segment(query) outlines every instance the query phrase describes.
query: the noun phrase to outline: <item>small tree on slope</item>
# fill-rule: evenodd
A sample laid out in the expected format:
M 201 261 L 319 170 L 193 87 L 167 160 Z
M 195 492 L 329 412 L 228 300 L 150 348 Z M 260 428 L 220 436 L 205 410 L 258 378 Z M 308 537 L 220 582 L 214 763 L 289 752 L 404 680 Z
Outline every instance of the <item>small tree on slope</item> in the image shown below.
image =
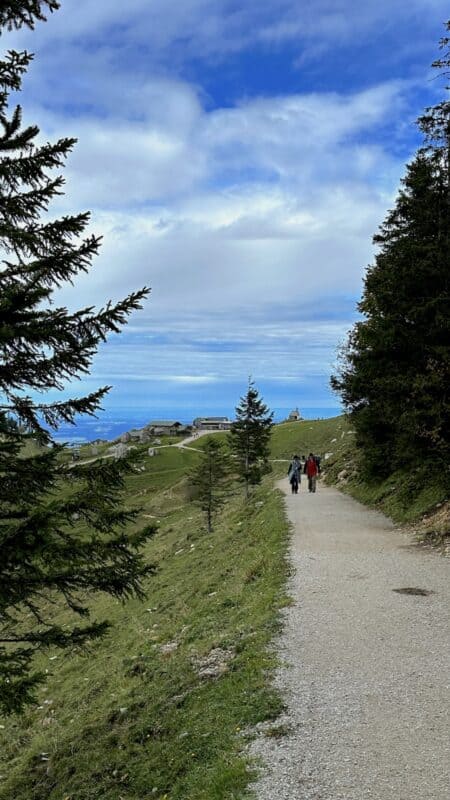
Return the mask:
M 250 487 L 260 483 L 263 475 L 270 471 L 269 458 L 269 445 L 273 423 L 273 415 L 260 397 L 254 384 L 250 379 L 246 395 L 240 399 L 240 403 L 236 408 L 236 419 L 231 426 L 230 435 L 230 442 L 231 450 L 236 458 L 237 470 L 241 480 L 245 485 L 246 498 L 249 496 Z
M 228 494 L 227 487 L 230 476 L 230 466 L 229 457 L 222 442 L 210 436 L 205 442 L 200 462 L 192 472 L 190 478 L 192 485 L 196 487 L 197 492 L 195 500 L 200 506 L 205 514 L 207 529 L 210 534 L 213 529 L 213 520 L 225 503 Z
M 44 221 L 50 200 L 62 191 L 63 179 L 52 172 L 61 166 L 76 140 L 64 138 L 53 144 L 36 144 L 38 127 L 22 127 L 20 106 L 8 113 L 9 92 L 20 90 L 21 78 L 33 56 L 10 51 L 0 62 L 0 251 L 3 258 L 0 268 L 0 709 L 8 714 L 33 701 L 33 691 L 42 676 L 33 672 L 32 661 L 35 651 L 51 645 L 70 647 L 102 634 L 108 623 L 87 621 L 86 593 L 105 592 L 119 598 L 142 593 L 142 580 L 153 568 L 143 562 L 139 549 L 153 531 L 149 527 L 129 535 L 124 528 L 135 515 L 122 507 L 123 471 L 118 463 L 98 462 L 68 470 L 62 461 L 60 448 L 52 445 L 51 433 L 62 421 L 73 422 L 77 414 L 94 414 L 109 387 L 105 387 L 85 397 L 47 403 L 46 392 L 64 389 L 66 381 L 87 372 L 99 343 L 112 331 L 118 332 L 132 310 L 137 309 L 149 290 L 138 291 L 116 305 L 109 303 L 99 313 L 88 307 L 72 313 L 52 303 L 52 294 L 66 281 L 72 282 L 80 271 L 87 272 L 100 240 L 92 235 L 80 240 L 89 218 L 88 213 Z M 43 19 L 43 10 L 58 8 L 54 0 L 8 0 L 0 9 L 1 27 L 33 26 L 35 19 Z M 74 614 L 71 626 L 53 622 L 51 608 L 59 597 Z M 30 439 L 43 445 L 37 454 L 27 458 L 25 446 Z M 34 401 L 40 392 L 43 402 Z
M 450 284 L 450 102 L 446 100 L 428 111 L 418 120 L 425 137 L 424 145 L 407 169 L 394 209 L 389 212 L 374 241 L 380 248 L 374 264 L 368 269 L 363 296 L 359 308 L 366 319 L 357 323 L 351 333 L 339 375 L 332 378 L 332 385 L 340 393 L 351 416 L 356 432 L 364 469 L 368 477 L 379 478 L 405 467 L 437 471 L 440 480 L 445 480 L 450 456 L 450 402 L 448 391 L 450 384 L 449 328 Z M 449 67 L 448 47 L 449 41 L 446 37 L 442 42 L 447 54 L 434 65 L 443 68 Z

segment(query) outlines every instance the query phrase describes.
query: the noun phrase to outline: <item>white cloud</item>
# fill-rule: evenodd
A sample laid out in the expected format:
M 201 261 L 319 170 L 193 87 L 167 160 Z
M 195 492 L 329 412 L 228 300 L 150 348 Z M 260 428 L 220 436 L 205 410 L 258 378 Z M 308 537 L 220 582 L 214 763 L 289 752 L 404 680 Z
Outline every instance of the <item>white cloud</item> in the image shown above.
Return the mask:
M 204 142 L 221 167 L 225 163 L 229 169 L 244 171 L 253 168 L 260 171 L 270 182 L 275 178 L 300 186 L 329 183 L 336 179 L 351 181 L 352 177 L 373 182 L 378 170 L 381 178 L 388 161 L 387 155 L 376 143 L 380 130 L 395 117 L 404 111 L 408 86 L 400 82 L 390 82 L 353 94 L 328 93 L 295 95 L 250 101 L 235 108 L 222 110 L 209 115 L 204 134 Z
M 326 381 L 331 367 L 330 350 L 345 333 L 349 323 L 332 323 L 322 320 L 296 320 L 289 324 L 276 324 L 260 319 L 256 322 L 249 313 L 248 319 L 243 319 L 239 328 L 239 339 L 232 334 L 237 321 L 231 311 L 220 320 L 212 314 L 203 321 L 210 331 L 214 325 L 220 340 L 220 349 L 213 349 L 211 339 L 199 337 L 198 326 L 192 327 L 187 319 L 179 319 L 177 333 L 172 335 L 169 341 L 159 341 L 135 333 L 131 341 L 122 337 L 107 344 L 97 358 L 96 379 L 101 382 L 164 383 L 176 390 L 191 387 L 208 387 L 220 389 L 220 385 L 245 381 L 246 376 L 251 373 L 268 381 L 295 382 L 304 386 L 315 380 Z M 193 371 L 189 374 L 179 374 L 180 365 Z
M 169 375 L 165 377 L 165 380 L 176 383 L 181 384 L 186 384 L 201 385 L 215 383 L 218 381 L 217 376 L 205 375 L 178 375 Z
M 184 0 L 169 7 L 161 1 L 130 0 L 126 9 L 116 1 L 65 0 L 62 11 L 34 34 L 16 33 L 13 38 L 41 51 L 28 84 L 35 104 L 25 103 L 26 119 L 39 123 L 46 138 L 77 134 L 79 142 L 67 168 L 67 195 L 55 204 L 55 213 L 92 208 L 92 229 L 105 235 L 102 252 L 89 276 L 82 276 L 73 290 L 64 288 L 60 300 L 78 306 L 121 296 L 145 283 L 152 286 L 152 295 L 142 312 L 134 316 L 128 337 L 114 341 L 97 357 L 93 381 L 165 382 L 173 388 L 216 386 L 219 380 L 238 380 L 250 372 L 283 382 L 309 378 L 325 382 L 335 344 L 343 338 L 352 314 L 334 317 L 342 298 L 359 296 L 363 269 L 372 256 L 371 238 L 390 204 L 404 165 L 392 146 L 408 108 L 410 84 L 405 80 L 391 80 L 361 91 L 345 92 L 314 91 L 242 100 L 225 108 L 211 108 L 202 87 L 177 78 L 181 64 L 195 58 L 212 62 L 257 43 L 267 48 L 298 40 L 298 56 L 344 44 L 352 36 L 369 35 L 380 22 L 393 27 L 406 10 L 406 0 L 388 6 L 386 0 L 361 4 L 320 0 L 312 6 L 287 0 L 273 0 L 266 4 L 250 0 L 242 6 L 231 0 Z M 432 5 L 437 13 L 444 5 L 438 0 L 415 0 L 407 7 L 417 14 Z
M 229 110 L 209 112 L 189 106 L 186 124 L 172 125 L 169 116 L 159 130 L 169 143 L 177 135 L 183 160 L 169 146 L 163 150 L 168 160 L 160 159 L 156 176 L 151 173 L 161 151 L 160 143 L 147 136 L 141 120 L 124 128 L 117 144 L 117 130 L 108 128 L 102 161 L 98 150 L 102 127 L 93 121 L 83 122 L 77 159 L 70 163 L 71 178 L 62 207 L 65 211 L 94 203 L 93 229 L 105 235 L 101 254 L 89 276 L 82 276 L 74 289 L 64 289 L 62 299 L 76 305 L 82 302 L 102 302 L 106 296 L 119 297 L 143 284 L 152 285 L 152 295 L 143 312 L 136 316 L 136 324 L 143 327 L 148 319 L 165 331 L 180 321 L 187 336 L 200 327 L 203 314 L 223 338 L 230 325 L 250 340 L 255 329 L 265 338 L 267 320 L 254 320 L 255 309 L 284 318 L 284 305 L 322 304 L 321 297 L 359 295 L 363 267 L 371 258 L 371 237 L 391 200 L 401 167 L 371 136 L 403 101 L 404 84 L 391 83 L 352 95 L 309 95 L 252 101 Z M 178 91 L 185 98 L 189 90 L 176 84 L 167 89 L 171 106 Z M 209 353 L 199 375 L 214 373 L 213 358 Z M 245 177 L 250 162 L 257 180 Z M 175 363 L 163 375 L 178 374 Z M 57 131 L 58 119 L 51 118 L 49 127 Z M 226 327 L 220 327 L 220 317 L 226 314 Z M 190 360 L 187 375 L 196 375 Z M 158 118 L 158 106 L 153 107 L 153 115 Z M 275 375 L 280 365 L 270 367 Z
M 243 220 L 265 220 L 280 211 L 284 219 L 285 235 L 296 226 L 315 225 L 310 210 L 324 186 L 370 187 L 390 191 L 398 172 L 397 164 L 376 140 L 377 132 L 404 108 L 408 86 L 399 82 L 388 83 L 353 95 L 319 94 L 298 95 L 251 101 L 226 110 L 204 111 L 192 87 L 176 83 L 154 81 L 152 87 L 153 102 L 146 116 L 137 120 L 98 119 L 81 116 L 75 121 L 34 108 L 26 112 L 27 119 L 39 119 L 44 139 L 76 132 L 79 141 L 69 162 L 66 204 L 106 209 L 133 208 L 138 204 L 152 204 L 148 216 L 155 230 L 161 233 L 168 227 L 174 235 L 184 227 L 193 226 L 193 231 L 225 229 Z M 286 209 L 286 191 L 293 197 Z
M 13 45 L 16 41 L 36 44 L 56 50 L 75 46 L 89 55 L 94 48 L 107 60 L 114 61 L 113 53 L 128 54 L 131 62 L 137 48 L 143 49 L 149 64 L 167 64 L 168 58 L 172 67 L 190 58 L 213 60 L 244 49 L 258 42 L 272 46 L 290 42 L 298 43 L 299 49 L 313 45 L 319 56 L 324 43 L 334 48 L 379 34 L 405 27 L 405 22 L 420 24 L 421 29 L 435 29 L 448 15 L 448 8 L 444 0 L 369 0 L 358 4 L 351 0 L 316 0 L 312 3 L 295 0 L 246 0 L 244 4 L 231 0 L 181 0 L 168 6 L 166 0 L 128 0 L 126 7 L 118 0 L 65 0 L 60 11 L 50 16 L 47 24 L 38 26 L 37 33 L 10 34 L 9 39 Z

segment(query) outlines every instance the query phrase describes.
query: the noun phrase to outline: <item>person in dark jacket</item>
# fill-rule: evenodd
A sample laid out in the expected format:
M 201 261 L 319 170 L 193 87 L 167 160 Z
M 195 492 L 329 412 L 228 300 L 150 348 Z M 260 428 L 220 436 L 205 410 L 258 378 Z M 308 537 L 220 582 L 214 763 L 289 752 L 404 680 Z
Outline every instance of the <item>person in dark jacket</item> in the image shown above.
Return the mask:
M 297 494 L 301 479 L 301 463 L 299 457 L 295 455 L 292 460 L 289 466 L 288 473 L 288 478 L 291 485 L 291 492 Z

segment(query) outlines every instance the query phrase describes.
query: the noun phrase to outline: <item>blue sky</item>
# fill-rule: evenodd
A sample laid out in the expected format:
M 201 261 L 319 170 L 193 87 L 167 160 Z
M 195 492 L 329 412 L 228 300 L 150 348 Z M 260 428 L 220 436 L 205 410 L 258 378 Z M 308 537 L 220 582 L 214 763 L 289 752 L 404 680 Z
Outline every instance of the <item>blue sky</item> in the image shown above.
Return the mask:
M 328 385 L 337 351 L 354 319 L 365 267 L 373 257 L 371 238 L 395 197 L 404 166 L 420 142 L 413 122 L 424 106 L 436 102 L 441 90 L 430 69 L 449 9 L 442 0 L 367 0 L 362 4 L 344 0 L 245 0 L 179 0 L 172 4 L 158 0 L 62 0 L 62 9 L 34 31 L 4 35 L 1 45 L 36 52 L 20 98 L 26 120 L 38 124 L 44 139 L 70 135 L 80 139 L 66 169 L 67 193 L 51 208 L 54 214 L 91 209 L 91 229 L 104 235 L 102 251 L 89 275 L 81 277 L 74 289 L 64 289 L 60 300 L 72 307 L 116 299 L 145 283 L 152 287 L 151 298 L 125 329 L 98 352 L 90 377 L 76 385 L 79 392 L 107 383 L 115 386 L 105 405 L 111 411 L 128 408 L 173 413 L 186 407 L 204 413 L 232 410 L 251 373 L 271 407 L 313 407 L 327 414 L 338 404 Z

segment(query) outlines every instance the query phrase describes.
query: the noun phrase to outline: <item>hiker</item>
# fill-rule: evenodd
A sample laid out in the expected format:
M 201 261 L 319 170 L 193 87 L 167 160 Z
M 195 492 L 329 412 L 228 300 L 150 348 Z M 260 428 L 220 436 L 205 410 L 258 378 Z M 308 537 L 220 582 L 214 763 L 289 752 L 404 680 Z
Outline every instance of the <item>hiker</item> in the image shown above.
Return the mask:
M 316 484 L 318 472 L 317 464 L 313 453 L 310 453 L 308 458 L 305 463 L 304 472 L 308 478 L 308 489 L 310 493 L 315 493 L 316 489 Z
M 288 475 L 289 481 L 291 485 L 291 489 L 292 493 L 297 494 L 299 486 L 301 479 L 301 463 L 299 457 L 296 455 L 294 455 L 288 469 Z
M 318 474 L 319 475 L 321 475 L 321 456 L 315 455 L 314 454 L 314 458 L 317 466 Z

